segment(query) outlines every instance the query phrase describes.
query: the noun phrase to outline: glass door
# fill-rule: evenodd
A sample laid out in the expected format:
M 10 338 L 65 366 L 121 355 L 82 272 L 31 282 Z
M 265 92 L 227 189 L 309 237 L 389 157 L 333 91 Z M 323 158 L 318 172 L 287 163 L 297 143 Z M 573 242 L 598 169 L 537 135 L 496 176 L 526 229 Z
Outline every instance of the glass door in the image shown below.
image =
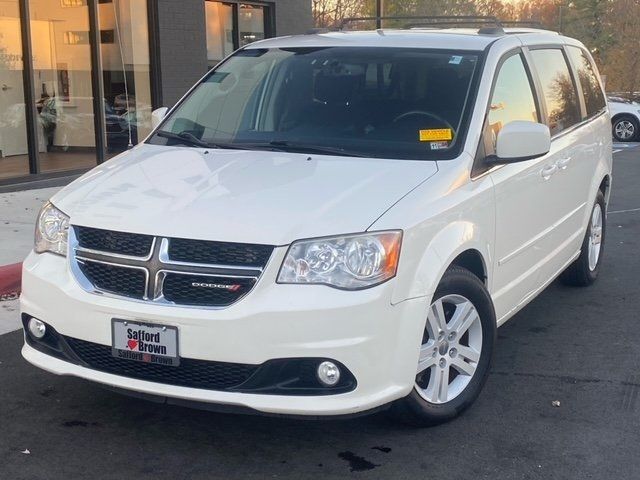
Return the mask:
M 102 76 L 104 87 L 104 96 L 106 139 L 106 158 L 110 158 L 126 150 L 144 139 L 151 132 L 151 103 L 149 37 L 147 17 L 147 0 L 114 0 L 99 4 L 99 26 L 101 33 Z
M 49 172 L 90 168 L 96 164 L 92 78 L 88 7 L 85 0 L 29 0 L 31 41 L 33 53 L 33 64 L 37 114 L 38 147 L 41 172 Z
M 21 34 L 21 24 L 18 0 L 2 0 L 0 4 L 0 179 L 28 175 L 29 171 L 29 164 L 25 107 L 23 79 L 23 62 Z
M 271 35 L 272 10 L 265 5 L 231 2 L 227 3 L 211 0 L 206 0 L 205 5 L 207 40 L 207 52 L 210 69 L 235 50 L 248 44 L 266 38 Z
M 251 43 L 265 38 L 265 7 L 257 5 L 245 4 L 239 4 L 239 16 L 238 23 L 240 43 L 240 48 Z
M 205 1 L 207 43 L 207 54 L 209 68 L 213 67 L 223 59 L 235 50 L 234 33 L 234 10 L 232 4 L 210 1 Z

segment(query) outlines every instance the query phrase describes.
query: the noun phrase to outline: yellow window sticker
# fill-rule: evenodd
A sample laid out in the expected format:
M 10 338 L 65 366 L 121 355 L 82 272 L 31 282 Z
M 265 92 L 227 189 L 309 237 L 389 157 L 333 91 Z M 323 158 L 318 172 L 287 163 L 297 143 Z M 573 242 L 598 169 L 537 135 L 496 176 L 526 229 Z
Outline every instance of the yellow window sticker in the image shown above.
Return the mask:
M 419 131 L 419 138 L 421 142 L 442 141 L 450 141 L 453 137 L 453 133 L 451 129 L 445 128 L 447 129 L 428 129 Z

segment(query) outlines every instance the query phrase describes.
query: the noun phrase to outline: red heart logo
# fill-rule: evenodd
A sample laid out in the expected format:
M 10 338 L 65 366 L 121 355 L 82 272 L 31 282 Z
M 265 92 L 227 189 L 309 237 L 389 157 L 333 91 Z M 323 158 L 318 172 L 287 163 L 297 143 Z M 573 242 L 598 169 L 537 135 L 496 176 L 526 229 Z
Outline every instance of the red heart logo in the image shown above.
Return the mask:
M 130 349 L 131 350 L 135 350 L 138 345 L 138 341 L 136 340 L 129 340 L 127 345 Z

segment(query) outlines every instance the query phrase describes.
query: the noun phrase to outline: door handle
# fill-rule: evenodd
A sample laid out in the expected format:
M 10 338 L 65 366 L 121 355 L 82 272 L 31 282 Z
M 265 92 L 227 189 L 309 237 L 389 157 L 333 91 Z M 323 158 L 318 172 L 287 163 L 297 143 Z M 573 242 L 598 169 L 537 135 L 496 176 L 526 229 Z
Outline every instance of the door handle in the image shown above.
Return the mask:
M 546 180 L 547 180 L 554 174 L 558 171 L 558 167 L 556 163 L 549 165 L 548 165 L 541 170 L 541 174 L 545 181 Z
M 572 159 L 570 157 L 562 159 L 561 159 L 557 162 L 556 166 L 557 164 L 558 169 L 563 170 L 565 170 L 568 166 Z

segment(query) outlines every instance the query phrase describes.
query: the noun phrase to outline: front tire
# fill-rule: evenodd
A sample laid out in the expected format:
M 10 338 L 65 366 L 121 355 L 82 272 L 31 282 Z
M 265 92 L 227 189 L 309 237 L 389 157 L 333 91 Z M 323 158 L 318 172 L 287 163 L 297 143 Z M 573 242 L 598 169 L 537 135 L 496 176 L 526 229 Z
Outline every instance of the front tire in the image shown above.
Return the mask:
M 612 134 L 615 139 L 620 142 L 630 142 L 636 140 L 640 131 L 640 126 L 638 121 L 635 117 L 628 115 L 623 115 L 616 118 L 612 123 Z
M 593 284 L 597 278 L 601 263 L 604 247 L 606 228 L 605 205 L 604 194 L 599 190 L 592 210 L 591 215 L 585 236 L 582 244 L 580 256 L 561 274 L 560 279 L 565 285 L 585 287 Z
M 496 335 L 496 318 L 491 298 L 483 283 L 472 273 L 462 267 L 452 267 L 446 272 L 435 293 L 428 313 L 422 338 L 414 388 L 410 394 L 392 405 L 391 412 L 399 421 L 415 426 L 431 426 L 451 420 L 460 414 L 473 403 L 478 396 L 485 382 L 490 368 Z

